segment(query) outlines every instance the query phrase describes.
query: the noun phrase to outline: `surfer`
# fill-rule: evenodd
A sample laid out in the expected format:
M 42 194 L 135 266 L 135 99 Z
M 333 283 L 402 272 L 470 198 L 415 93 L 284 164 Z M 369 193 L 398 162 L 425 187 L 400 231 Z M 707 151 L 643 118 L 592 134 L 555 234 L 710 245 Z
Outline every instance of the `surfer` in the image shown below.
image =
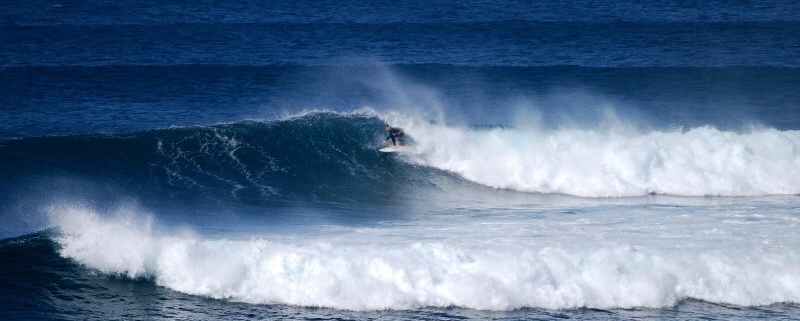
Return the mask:
M 388 125 L 385 125 L 384 129 L 388 134 L 387 138 L 383 141 L 385 142 L 391 139 L 394 146 L 397 146 L 397 140 L 405 135 L 401 128 L 394 128 L 387 124 Z

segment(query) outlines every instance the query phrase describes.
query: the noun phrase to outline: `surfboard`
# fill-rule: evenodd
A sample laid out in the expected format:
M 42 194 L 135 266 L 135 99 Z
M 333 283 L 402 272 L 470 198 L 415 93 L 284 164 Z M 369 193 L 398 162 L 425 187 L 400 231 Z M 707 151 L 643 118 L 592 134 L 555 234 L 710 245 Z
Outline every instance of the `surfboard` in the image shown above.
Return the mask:
M 379 149 L 380 152 L 387 153 L 393 153 L 401 151 L 404 149 L 402 146 L 388 146 L 390 147 L 386 147 Z

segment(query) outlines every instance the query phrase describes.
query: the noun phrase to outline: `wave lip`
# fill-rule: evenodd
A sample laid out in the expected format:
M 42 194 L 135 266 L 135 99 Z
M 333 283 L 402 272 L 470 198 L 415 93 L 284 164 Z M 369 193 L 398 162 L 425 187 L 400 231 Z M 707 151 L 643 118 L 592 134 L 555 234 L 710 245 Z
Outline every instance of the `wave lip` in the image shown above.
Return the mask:
M 79 208 L 56 210 L 52 220 L 62 230 L 58 240 L 61 255 L 104 273 L 124 275 L 133 278 L 151 278 L 159 285 L 188 294 L 259 304 L 281 304 L 355 310 L 410 309 L 429 306 L 442 307 L 454 306 L 486 310 L 504 310 L 527 307 L 555 309 L 576 308 L 602 308 L 667 307 L 689 298 L 744 306 L 765 305 L 781 302 L 800 302 L 799 252 L 782 248 L 737 247 L 706 249 L 615 245 L 611 243 L 585 247 L 566 245 L 544 246 L 529 238 L 501 240 L 502 236 L 448 241 L 433 239 L 396 239 L 376 238 L 368 233 L 358 233 L 335 237 L 296 239 L 210 239 L 187 233 L 160 233 L 147 221 L 124 215 L 104 219 L 95 211 Z
M 434 125 L 417 122 L 407 122 L 408 132 L 413 132 L 418 143 L 416 154 L 410 159 L 417 163 L 453 172 L 471 181 L 491 187 L 538 193 L 558 193 L 586 197 L 621 197 L 663 194 L 682 196 L 755 196 L 800 194 L 800 131 L 781 131 L 774 129 L 759 129 L 744 133 L 724 131 L 708 126 L 684 130 L 638 133 L 622 130 L 563 129 L 548 131 L 496 128 L 487 130 Z

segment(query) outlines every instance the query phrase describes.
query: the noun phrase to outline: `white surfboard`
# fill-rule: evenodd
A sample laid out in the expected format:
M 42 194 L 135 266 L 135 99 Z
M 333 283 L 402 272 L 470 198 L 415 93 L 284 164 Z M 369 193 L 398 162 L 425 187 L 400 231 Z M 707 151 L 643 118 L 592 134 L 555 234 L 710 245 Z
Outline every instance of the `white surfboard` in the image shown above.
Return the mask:
M 393 153 L 398 152 L 403 150 L 405 148 L 402 146 L 397 146 L 391 145 L 393 146 L 386 147 L 379 149 L 380 152 L 387 153 Z

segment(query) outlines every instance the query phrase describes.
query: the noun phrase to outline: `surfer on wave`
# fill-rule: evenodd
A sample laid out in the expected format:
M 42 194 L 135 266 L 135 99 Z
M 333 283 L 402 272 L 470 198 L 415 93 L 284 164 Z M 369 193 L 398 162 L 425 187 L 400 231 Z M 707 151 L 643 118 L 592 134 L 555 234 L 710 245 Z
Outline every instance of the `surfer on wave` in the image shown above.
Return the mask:
M 383 141 L 385 142 L 391 139 L 393 145 L 397 147 L 397 140 L 398 140 L 405 135 L 402 129 L 400 128 L 395 128 L 387 124 L 388 125 L 385 125 L 384 129 L 388 134 L 387 138 Z

